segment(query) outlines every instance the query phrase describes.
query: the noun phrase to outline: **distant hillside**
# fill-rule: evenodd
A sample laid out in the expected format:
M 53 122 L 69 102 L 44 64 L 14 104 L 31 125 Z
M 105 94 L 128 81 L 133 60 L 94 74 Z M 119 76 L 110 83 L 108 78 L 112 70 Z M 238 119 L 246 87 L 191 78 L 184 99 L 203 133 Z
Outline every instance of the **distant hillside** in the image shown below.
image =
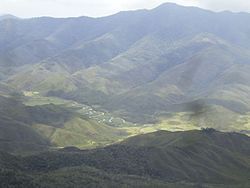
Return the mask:
M 194 111 L 188 107 L 199 99 L 206 107 L 198 116 L 190 116 L 189 121 L 198 127 L 213 127 L 221 130 L 245 132 L 249 131 L 249 121 L 250 91 L 250 64 L 250 39 L 249 34 L 250 26 L 250 15 L 246 13 L 237 13 L 225 12 L 217 13 L 192 7 L 185 7 L 167 3 L 154 9 L 122 12 L 111 16 L 100 18 L 81 17 L 77 18 L 63 18 L 59 19 L 46 17 L 27 19 L 0 19 L 0 81 L 20 91 L 40 92 L 43 96 L 54 96 L 72 100 L 95 107 L 99 110 L 105 110 L 134 123 L 143 124 L 158 123 L 170 114 L 184 112 L 190 115 Z M 215 118 L 214 114 L 221 114 Z
M 23 157 L 22 159 L 11 156 L 8 157 L 8 165 L 3 167 L 7 170 L 1 172 L 1 176 L 7 173 L 10 174 L 9 179 L 9 185 L 19 182 L 25 182 L 32 185 L 36 184 L 45 187 L 69 187 L 72 185 L 85 185 L 88 187 L 102 186 L 141 187 L 182 187 L 186 188 L 191 187 L 218 187 L 222 188 L 249 187 L 250 168 L 249 151 L 250 138 L 244 135 L 233 133 L 224 133 L 218 132 L 212 129 L 206 129 L 202 131 L 176 132 L 168 132 L 164 131 L 133 137 L 121 143 L 101 149 L 82 151 L 71 148 L 58 151 L 42 153 L 37 155 Z M 7 154 L 1 154 L 1 164 L 5 164 Z M 1 185 L 8 185 L 5 181 L 1 181 Z M 17 181 L 12 181 L 17 178 Z

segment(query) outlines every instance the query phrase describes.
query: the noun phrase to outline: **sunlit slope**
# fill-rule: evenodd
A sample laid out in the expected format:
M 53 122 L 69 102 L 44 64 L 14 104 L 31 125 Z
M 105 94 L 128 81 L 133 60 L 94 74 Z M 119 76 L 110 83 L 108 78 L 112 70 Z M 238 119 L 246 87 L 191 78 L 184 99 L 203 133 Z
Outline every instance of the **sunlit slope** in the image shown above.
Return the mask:
M 1 133 L 1 150 L 12 152 L 18 152 L 33 151 L 55 147 L 76 146 L 84 148 L 90 148 L 110 144 L 118 141 L 129 135 L 124 131 L 107 125 L 103 122 L 98 122 L 94 119 L 92 120 L 78 112 L 78 108 L 74 108 L 67 106 L 64 104 L 47 104 L 28 106 L 24 105 L 20 100 L 12 97 L 1 97 L 0 119 Z

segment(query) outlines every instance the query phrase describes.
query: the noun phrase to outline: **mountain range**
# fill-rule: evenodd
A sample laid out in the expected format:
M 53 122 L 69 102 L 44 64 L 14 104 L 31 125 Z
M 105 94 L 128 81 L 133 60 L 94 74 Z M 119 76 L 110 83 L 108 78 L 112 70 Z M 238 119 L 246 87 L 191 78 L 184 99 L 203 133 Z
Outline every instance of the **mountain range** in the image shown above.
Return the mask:
M 44 96 L 53 96 L 75 101 L 93 106 L 99 110 L 105 110 L 134 123 L 145 124 L 158 122 L 174 112 L 193 112 L 189 107 L 201 102 L 207 108 L 199 119 L 210 119 L 211 113 L 220 113 L 222 117 L 210 121 L 211 126 L 225 130 L 232 130 L 234 124 L 241 120 L 241 115 L 248 117 L 249 107 L 249 87 L 250 79 L 249 74 L 250 43 L 249 33 L 250 29 L 249 22 L 250 15 L 246 13 L 239 13 L 223 12 L 217 13 L 192 7 L 184 7 L 168 3 L 151 10 L 145 10 L 121 12 L 111 16 L 100 18 L 81 17 L 77 18 L 54 18 L 46 17 L 27 19 L 14 19 L 10 17 L 1 20 L 0 31 L 0 50 L 1 82 L 22 91 L 29 91 L 38 92 Z M 198 127 L 206 126 L 198 122 Z M 240 131 L 247 131 L 243 127 Z M 226 117 L 231 116 L 234 120 Z
M 98 18 L 83 17 L 71 18 L 59 18 L 43 17 L 23 19 L 10 15 L 0 16 L 0 187 L 36 187 L 47 188 L 52 187 L 129 187 L 216 188 L 249 188 L 250 172 L 250 122 L 250 13 L 214 12 L 194 7 L 183 7 L 169 2 L 151 10 L 124 11 L 110 16 Z

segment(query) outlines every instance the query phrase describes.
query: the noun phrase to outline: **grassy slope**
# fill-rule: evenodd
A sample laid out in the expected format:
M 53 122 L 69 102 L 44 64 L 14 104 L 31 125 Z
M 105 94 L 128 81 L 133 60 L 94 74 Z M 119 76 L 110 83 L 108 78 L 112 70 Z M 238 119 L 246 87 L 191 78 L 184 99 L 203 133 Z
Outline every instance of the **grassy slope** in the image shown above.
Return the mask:
M 104 145 L 113 143 L 118 141 L 127 137 L 128 135 L 125 130 L 109 126 L 103 121 L 102 115 L 100 120 L 85 116 L 82 110 L 83 107 L 79 104 L 73 101 L 63 100 L 58 98 L 48 97 L 40 97 L 38 93 L 27 98 L 25 104 L 32 107 L 36 107 L 38 105 L 45 105 L 52 104 L 61 106 L 66 109 L 73 109 L 75 114 L 70 118 L 62 123 L 60 127 L 57 127 L 46 124 L 36 123 L 32 126 L 36 131 L 51 141 L 54 145 L 59 147 L 72 146 L 76 146 L 82 148 L 91 148 Z M 109 117 L 105 119 L 109 119 Z
M 24 105 L 18 100 L 14 98 L 10 97 L 4 97 L 0 96 L 0 128 L 1 150 L 12 152 L 18 152 L 28 150 L 39 150 L 46 149 L 50 145 L 48 140 L 47 140 L 33 130 L 30 125 L 31 121 L 29 114 L 26 110 Z
M 131 136 L 141 134 L 153 132 L 160 130 L 178 131 L 183 130 L 199 129 L 208 125 L 203 123 L 205 120 L 211 123 L 211 127 L 216 127 L 223 130 L 233 130 L 249 134 L 248 115 L 237 116 L 232 113 L 228 122 L 228 128 L 218 127 L 228 114 L 227 112 L 223 115 L 224 109 L 219 107 L 214 110 L 207 110 L 200 114 L 193 115 L 192 112 L 188 113 L 174 113 L 171 115 L 162 115 L 158 122 L 154 124 L 133 124 L 117 119 L 117 122 L 122 123 L 119 127 L 114 127 L 115 121 L 110 123 L 111 118 L 116 117 L 111 114 L 107 114 L 102 112 L 90 111 L 86 111 L 87 107 L 73 101 L 64 100 L 57 98 L 40 96 L 38 92 L 25 92 L 24 105 L 20 102 L 16 103 L 10 98 L 3 98 L 1 105 L 2 109 L 1 114 L 1 140 L 1 148 L 7 151 L 20 151 L 26 147 L 27 150 L 40 150 L 40 148 L 45 148 L 51 144 L 56 147 L 75 146 L 82 148 L 92 148 L 110 144 L 117 142 Z M 216 109 L 220 114 L 220 116 L 215 116 Z M 98 113 L 92 117 L 89 113 Z M 85 110 L 82 109 L 84 106 Z
M 82 148 L 91 148 L 104 145 L 113 143 L 118 141 L 127 135 L 126 134 L 125 131 L 120 130 L 107 126 L 108 125 L 98 123 L 92 120 L 84 119 L 77 117 L 65 122 L 64 126 L 60 128 L 57 128 L 45 125 L 37 124 L 33 125 L 33 128 L 39 133 L 50 140 L 52 144 L 58 147 L 75 146 Z
M 52 146 L 56 147 L 75 146 L 83 148 L 90 148 L 110 144 L 118 141 L 128 136 L 126 131 L 106 125 L 104 122 L 97 122 L 97 120 L 86 117 L 78 112 L 79 107 L 74 107 L 73 103 L 53 98 L 50 99 L 42 97 L 38 99 L 31 98 L 25 99 L 26 106 L 19 99 L 17 100 L 12 97 L 0 97 L 0 101 L 1 105 L 0 110 L 0 127 L 1 131 L 0 135 L 1 143 L 0 141 L 1 150 L 12 152 L 21 152 L 44 149 Z

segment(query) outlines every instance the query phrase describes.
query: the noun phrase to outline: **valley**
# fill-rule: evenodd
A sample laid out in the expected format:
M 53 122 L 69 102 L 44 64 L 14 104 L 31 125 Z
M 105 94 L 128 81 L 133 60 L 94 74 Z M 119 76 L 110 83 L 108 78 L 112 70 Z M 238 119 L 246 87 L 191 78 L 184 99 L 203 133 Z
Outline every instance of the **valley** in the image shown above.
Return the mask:
M 172 3 L 166 3 L 152 9 L 124 11 L 108 16 L 94 18 L 85 16 L 62 18 L 45 17 L 21 18 L 9 15 L 0 16 L 0 187 L 9 188 L 37 188 L 128 187 L 201 188 L 249 188 L 250 184 L 250 30 L 250 13 L 215 12 L 195 7 L 182 6 Z

